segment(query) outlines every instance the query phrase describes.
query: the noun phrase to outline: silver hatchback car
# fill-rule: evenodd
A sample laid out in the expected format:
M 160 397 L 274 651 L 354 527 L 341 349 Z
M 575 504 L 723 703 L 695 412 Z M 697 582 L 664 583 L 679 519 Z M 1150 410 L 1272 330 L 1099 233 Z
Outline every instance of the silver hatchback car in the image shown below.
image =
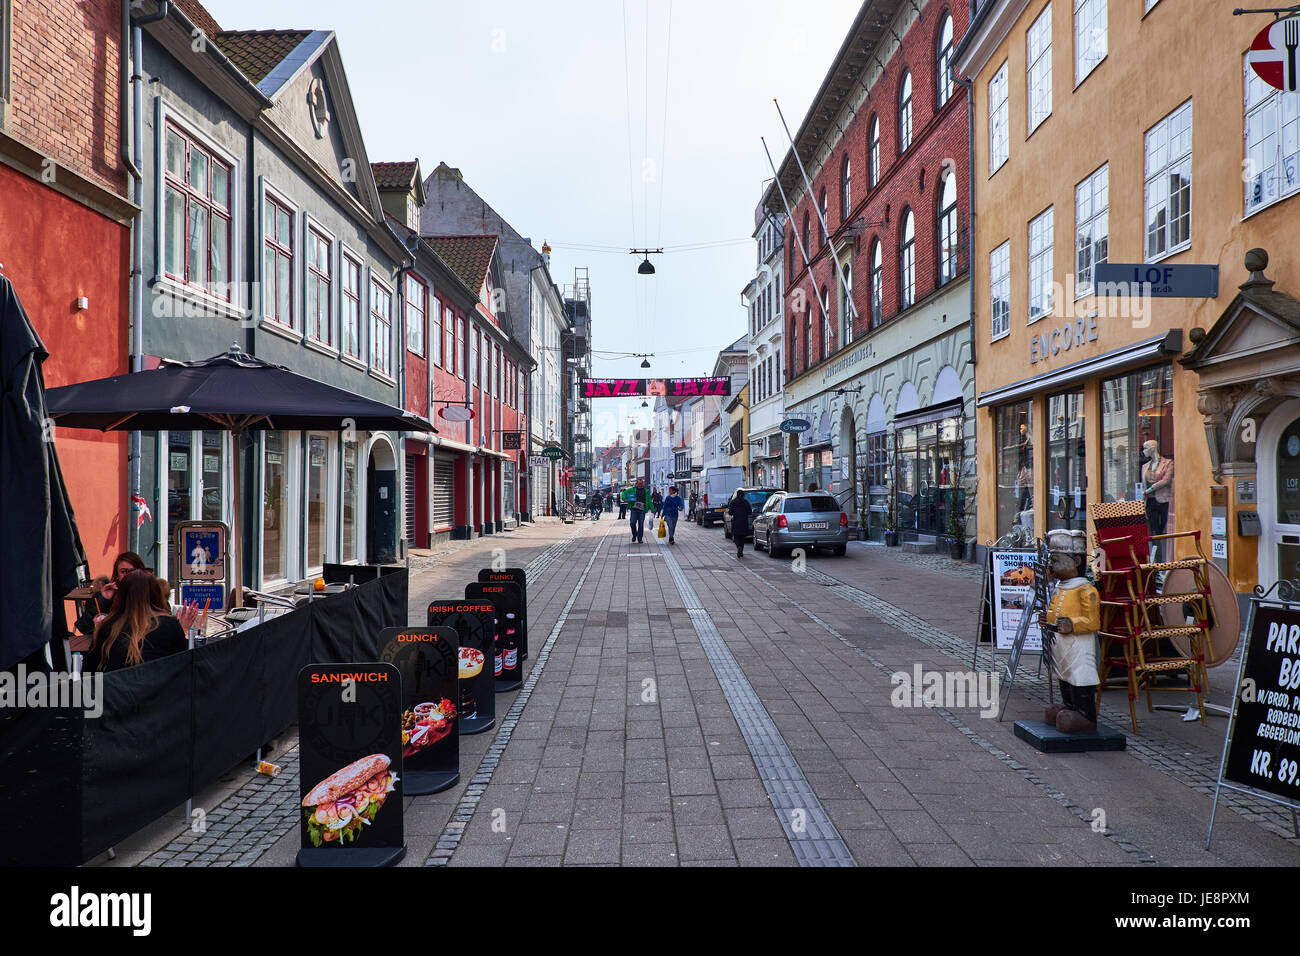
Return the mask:
M 827 549 L 836 556 L 843 556 L 847 551 L 848 531 L 848 517 L 834 497 L 823 492 L 793 493 L 781 492 L 769 498 L 764 507 L 753 519 L 754 550 L 767 550 L 770 556 L 775 558 L 795 547 Z

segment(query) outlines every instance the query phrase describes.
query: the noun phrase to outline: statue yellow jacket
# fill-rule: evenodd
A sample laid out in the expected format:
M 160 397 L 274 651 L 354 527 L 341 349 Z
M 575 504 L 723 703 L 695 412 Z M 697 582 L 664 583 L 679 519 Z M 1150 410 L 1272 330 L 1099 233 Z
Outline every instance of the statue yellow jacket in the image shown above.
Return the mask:
M 1098 591 L 1084 577 L 1075 577 L 1059 583 L 1050 601 L 1045 616 L 1047 623 L 1055 625 L 1061 617 L 1071 619 L 1073 634 L 1057 634 L 1053 649 L 1053 660 L 1058 677 L 1075 686 L 1095 686 L 1098 682 L 1098 657 L 1096 633 L 1100 626 Z

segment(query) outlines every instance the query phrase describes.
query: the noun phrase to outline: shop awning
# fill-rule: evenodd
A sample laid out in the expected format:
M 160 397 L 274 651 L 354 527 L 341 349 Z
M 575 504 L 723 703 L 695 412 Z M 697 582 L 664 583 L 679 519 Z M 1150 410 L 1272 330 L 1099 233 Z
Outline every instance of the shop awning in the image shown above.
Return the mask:
M 1004 404 L 1047 391 L 1055 391 L 1078 382 L 1132 366 L 1180 354 L 1182 350 L 1182 329 L 1174 329 L 1162 334 L 1090 359 L 1075 363 L 1047 373 L 984 392 L 977 400 L 978 407 Z
M 911 412 L 895 416 L 894 423 L 895 429 L 900 428 L 920 425 L 960 416 L 963 409 L 963 400 L 956 399 L 925 407 Z

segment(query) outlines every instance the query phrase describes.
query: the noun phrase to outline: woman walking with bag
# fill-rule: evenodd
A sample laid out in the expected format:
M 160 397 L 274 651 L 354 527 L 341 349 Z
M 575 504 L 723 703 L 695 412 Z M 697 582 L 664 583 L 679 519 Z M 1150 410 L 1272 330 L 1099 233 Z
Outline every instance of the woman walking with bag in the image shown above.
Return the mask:
M 737 489 L 736 493 L 729 503 L 727 510 L 732 519 L 732 536 L 736 545 L 738 558 L 743 557 L 745 537 L 749 534 L 750 519 L 752 515 L 752 506 L 741 489 Z

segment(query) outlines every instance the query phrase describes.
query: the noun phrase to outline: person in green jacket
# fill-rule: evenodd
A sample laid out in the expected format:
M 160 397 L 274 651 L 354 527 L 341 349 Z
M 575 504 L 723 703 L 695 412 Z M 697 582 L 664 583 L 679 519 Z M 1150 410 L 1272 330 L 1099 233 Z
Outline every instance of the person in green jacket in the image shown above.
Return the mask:
M 623 494 L 623 499 L 630 511 L 630 523 L 633 543 L 642 542 L 644 533 L 644 524 L 646 513 L 651 509 L 651 493 L 645 486 L 644 479 L 638 478 L 634 488 L 627 489 Z

